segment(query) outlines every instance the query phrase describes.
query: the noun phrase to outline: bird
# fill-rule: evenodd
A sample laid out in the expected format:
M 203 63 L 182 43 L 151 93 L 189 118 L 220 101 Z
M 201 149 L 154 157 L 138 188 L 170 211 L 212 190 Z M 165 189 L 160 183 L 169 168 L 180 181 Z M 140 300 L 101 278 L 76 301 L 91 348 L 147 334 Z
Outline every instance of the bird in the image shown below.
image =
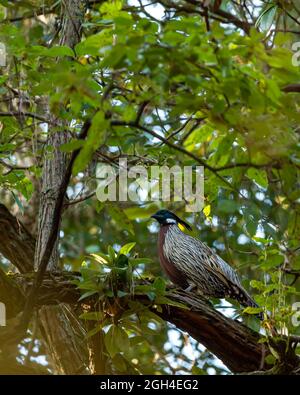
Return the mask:
M 191 226 L 169 210 L 162 209 L 150 217 L 157 220 L 160 225 L 160 229 L 158 239 L 158 250 L 159 260 L 162 268 L 165 273 L 174 284 L 188 291 L 195 290 L 206 298 L 230 298 L 236 300 L 241 305 L 245 307 L 259 307 L 243 287 L 235 270 L 208 246 L 200 240 L 189 235 L 181 231 L 179 224 L 188 230 L 192 230 Z M 262 319 L 262 314 L 258 314 L 258 318 Z

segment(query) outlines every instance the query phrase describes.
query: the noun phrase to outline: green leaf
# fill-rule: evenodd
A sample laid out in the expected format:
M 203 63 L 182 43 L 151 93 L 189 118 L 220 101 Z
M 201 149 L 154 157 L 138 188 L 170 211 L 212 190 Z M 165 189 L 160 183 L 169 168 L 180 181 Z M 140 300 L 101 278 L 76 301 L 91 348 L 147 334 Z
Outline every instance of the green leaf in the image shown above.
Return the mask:
M 48 56 L 53 57 L 65 56 L 74 57 L 74 53 L 70 47 L 66 46 L 55 46 L 48 49 L 46 54 L 44 55 Z
M 106 32 L 104 31 L 101 32 L 93 35 L 88 36 L 85 40 L 83 40 L 76 45 L 75 47 L 75 51 L 77 55 L 77 56 L 90 55 L 99 56 L 100 50 L 103 44 Z
M 19 208 L 23 215 L 24 211 L 24 207 L 22 203 L 16 194 L 12 191 L 12 194 Z
M 265 288 L 264 282 L 263 284 L 261 281 L 255 280 L 251 280 L 250 283 L 251 287 L 261 290 L 264 290 Z
M 193 131 L 187 139 L 186 139 L 184 144 L 187 149 L 190 150 L 194 149 L 195 145 L 201 143 L 202 143 L 210 139 L 214 130 L 212 126 L 208 124 L 204 124 L 203 126 Z
M 121 66 L 122 62 L 119 66 L 119 64 L 126 54 L 127 52 L 127 48 L 123 46 L 119 45 L 112 49 L 104 59 L 101 64 L 101 67 L 105 68 L 106 67 L 117 67 Z
M 243 311 L 243 313 L 252 314 L 257 314 L 263 312 L 263 309 L 259 307 L 246 307 Z
M 123 271 L 128 269 L 128 257 L 126 255 L 122 254 L 118 254 L 116 261 L 116 265 L 117 270 Z
M 134 235 L 134 230 L 132 222 L 129 219 L 123 210 L 117 206 L 112 204 L 111 203 L 108 207 L 108 209 L 109 213 L 114 220 L 118 228 L 120 228 L 124 230 L 126 230 L 133 235 Z
M 295 257 L 294 257 L 292 261 L 292 268 L 295 270 L 299 270 L 300 268 L 300 255 L 299 255 Z
M 116 343 L 116 339 L 115 337 L 117 325 L 111 325 L 111 326 L 106 334 L 105 334 L 104 338 L 104 342 L 107 350 L 110 355 L 111 359 L 112 358 L 119 352 L 119 349 Z
M 275 17 L 277 8 L 277 5 L 273 3 L 269 4 L 267 4 L 264 9 L 258 17 L 255 24 L 255 27 L 260 27 L 258 26 L 263 25 L 264 30 L 268 30 L 271 26 Z
M 127 296 L 128 294 L 128 292 L 123 292 L 125 291 L 118 290 L 117 292 L 117 296 L 121 298 Z
M 189 307 L 188 307 L 182 303 L 175 301 L 163 296 L 157 296 L 155 300 L 156 303 L 160 304 L 164 304 L 181 308 L 187 310 L 189 310 Z
M 31 54 L 37 55 L 39 56 L 54 57 L 67 56 L 72 57 L 75 55 L 74 54 L 71 48 L 67 46 L 56 46 L 49 48 L 41 46 L 31 46 L 29 52 Z
M 74 139 L 69 142 L 60 146 L 60 150 L 63 152 L 71 152 L 80 148 L 84 145 L 84 142 L 82 140 L 78 140 Z
M 259 243 L 266 244 L 270 242 L 270 240 L 263 238 L 255 236 L 253 236 L 252 239 L 257 242 Z
M 124 358 L 121 354 L 116 354 L 112 360 L 113 365 L 118 371 L 122 373 L 127 371 L 127 366 L 126 362 Z
M 274 365 L 276 362 L 276 358 L 274 357 L 275 356 L 270 354 L 265 357 L 265 362 L 269 365 Z
M 277 350 L 269 344 L 269 348 L 272 354 L 275 359 L 276 360 L 280 360 L 280 356 Z
M 154 282 L 153 285 L 157 292 L 157 294 L 163 295 L 165 293 L 166 289 L 166 284 L 163 278 L 159 277 L 157 277 Z
M 133 336 L 135 337 L 130 337 L 130 346 L 134 347 L 135 346 L 139 344 L 141 344 L 147 341 L 146 340 L 143 336 Z
M 96 261 L 96 262 L 101 264 L 110 263 L 110 257 L 102 253 L 98 252 L 99 253 L 89 255 Z
M 237 208 L 237 204 L 236 201 L 230 200 L 219 200 L 218 203 L 218 209 L 222 212 L 230 214 L 236 212 Z
M 95 290 L 90 290 L 92 291 L 88 291 L 81 295 L 81 297 L 77 300 L 80 301 L 89 297 L 96 294 L 98 292 Z
M 95 327 L 87 333 L 86 338 L 89 338 L 93 336 L 101 331 L 102 331 L 102 325 L 99 325 Z
M 193 375 L 205 375 L 208 374 L 204 371 L 206 370 L 201 369 L 201 368 L 194 365 L 192 368 L 192 371 L 191 371 Z
M 154 312 L 149 310 L 150 309 L 145 309 L 140 315 L 141 318 L 142 316 L 142 319 L 149 323 L 150 322 L 157 324 L 161 326 L 163 326 L 165 325 L 165 321 L 159 316 Z
M 250 218 L 248 218 L 246 225 L 246 229 L 249 234 L 251 237 L 256 234 L 258 223 L 254 220 Z
M 103 313 L 99 311 L 97 312 L 86 312 L 80 315 L 79 318 L 82 319 L 87 320 L 100 321 L 103 317 Z
M 107 1 L 102 4 L 101 3 L 100 9 L 101 13 L 111 16 L 115 16 L 119 15 L 119 11 L 121 10 L 123 5 L 123 1 L 121 0 L 116 0 L 112 1 Z
M 142 294 L 140 295 L 147 294 L 148 292 L 152 292 L 155 291 L 155 290 L 152 284 L 147 285 L 145 284 L 141 285 L 136 285 L 134 289 L 134 293 L 137 294 Z
M 105 119 L 105 115 L 102 111 L 98 111 L 96 115 L 93 117 L 91 125 L 89 129 L 87 138 L 84 144 L 75 160 L 72 171 L 75 176 L 80 172 L 84 170 L 91 160 L 94 153 L 103 142 L 105 133 L 109 122 Z
M 130 348 L 130 344 L 128 335 L 124 329 L 119 326 L 116 326 L 115 329 L 114 334 L 114 338 L 116 345 L 120 351 L 128 352 Z
M 126 215 L 130 220 L 137 219 L 149 219 L 151 215 L 155 213 L 158 209 L 157 205 L 151 204 L 145 207 L 141 207 L 137 206 L 128 208 L 124 210 Z
M 136 242 L 130 242 L 132 243 L 128 243 L 122 246 L 119 252 L 119 255 L 123 254 L 125 255 L 129 253 L 134 247 L 136 244 Z
M 1 144 L 0 147 L 0 152 L 10 151 L 14 151 L 16 147 L 15 144 L 9 143 L 5 144 Z
M 137 266 L 141 264 L 148 264 L 153 262 L 153 260 L 149 258 L 129 258 L 129 261 L 132 266 Z
M 267 175 L 265 170 L 253 168 L 249 168 L 246 173 L 247 177 L 254 181 L 260 186 L 264 188 L 267 188 L 268 184 L 268 180 Z
M 269 257 L 268 258 L 265 262 L 264 261 L 261 265 L 261 269 L 265 270 L 269 270 L 270 269 L 278 266 L 282 264 L 284 260 L 284 257 L 281 255 L 273 255 Z
M 114 249 L 109 244 L 108 248 L 108 252 L 110 259 L 111 262 L 115 262 L 114 261 L 116 257 L 116 254 Z
M 147 292 L 146 294 L 148 297 L 150 301 L 154 301 L 156 298 L 156 292 L 150 291 L 151 292 Z

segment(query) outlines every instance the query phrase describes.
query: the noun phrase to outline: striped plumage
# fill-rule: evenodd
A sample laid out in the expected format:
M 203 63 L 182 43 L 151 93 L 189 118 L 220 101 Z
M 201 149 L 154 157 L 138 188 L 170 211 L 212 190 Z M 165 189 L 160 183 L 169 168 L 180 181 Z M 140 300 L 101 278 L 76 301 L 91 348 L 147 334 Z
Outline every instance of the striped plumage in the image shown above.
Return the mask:
M 186 234 L 179 229 L 178 224 L 179 223 L 186 227 L 190 226 L 174 214 L 166 210 L 160 210 L 153 217 L 161 224 L 158 241 L 158 249 L 160 262 L 163 269 L 172 282 L 184 288 L 188 288 L 196 287 L 198 292 L 208 297 L 227 298 L 231 298 L 236 300 L 243 306 L 257 307 L 258 306 L 242 286 L 236 272 L 233 268 L 229 265 L 210 248 L 201 241 Z

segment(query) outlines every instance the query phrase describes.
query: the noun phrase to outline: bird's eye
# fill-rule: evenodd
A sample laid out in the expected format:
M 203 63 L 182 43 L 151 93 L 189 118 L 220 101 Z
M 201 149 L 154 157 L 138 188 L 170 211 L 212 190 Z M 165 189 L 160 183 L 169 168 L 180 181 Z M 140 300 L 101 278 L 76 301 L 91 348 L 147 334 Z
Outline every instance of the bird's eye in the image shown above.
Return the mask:
M 175 224 L 177 221 L 175 219 L 171 218 L 167 218 L 166 221 L 166 223 L 171 224 Z

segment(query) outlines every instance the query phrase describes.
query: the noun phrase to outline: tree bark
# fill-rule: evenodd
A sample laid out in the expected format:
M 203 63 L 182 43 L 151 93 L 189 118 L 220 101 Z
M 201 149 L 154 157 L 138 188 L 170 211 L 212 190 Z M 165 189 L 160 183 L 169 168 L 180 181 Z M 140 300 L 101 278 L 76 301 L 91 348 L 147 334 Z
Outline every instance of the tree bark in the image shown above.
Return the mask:
M 33 270 L 34 255 L 35 247 L 35 239 L 26 229 L 7 209 L 4 205 L 0 204 L 0 251 L 13 265 L 17 267 L 21 274 Z
M 268 371 L 269 367 L 265 362 L 265 358 L 269 353 L 263 344 L 258 343 L 262 336 L 241 323 L 226 317 L 214 309 L 212 305 L 191 292 L 173 290 L 168 297 L 185 305 L 187 309 L 169 305 L 162 305 L 162 311 L 158 311 L 153 305 L 153 311 L 166 321 L 172 323 L 179 329 L 187 333 L 202 344 L 215 355 L 234 373 L 258 371 Z M 65 303 L 77 305 L 81 293 L 72 280 L 79 277 L 80 273 L 60 272 L 55 273 L 47 273 L 36 299 L 36 307 L 54 305 Z M 6 300 L 12 299 L 11 295 L 15 293 L 16 287 L 20 292 L 22 300 L 17 303 L 18 309 L 13 310 L 15 315 L 21 310 L 26 296 L 32 287 L 35 275 L 31 274 L 10 276 L 9 281 L 12 287 L 6 286 Z M 94 363 L 91 367 L 91 371 L 96 374 L 103 374 L 105 370 L 105 360 L 101 357 L 101 353 L 97 352 L 92 359 Z M 285 357 L 285 365 L 289 367 L 289 372 L 300 370 L 300 360 L 292 353 L 287 353 L 288 357 Z M 84 300 L 85 307 L 94 305 L 95 301 L 93 297 Z M 99 339 L 93 338 L 94 346 L 89 352 L 99 350 Z M 149 300 L 143 297 L 135 296 L 140 302 L 149 304 Z M 0 301 L 4 298 L 4 291 L 0 291 Z M 288 343 L 284 343 L 286 350 Z M 65 319 L 61 324 L 63 328 Z M 122 308 L 126 309 L 126 304 Z
M 54 365 L 58 373 L 73 374 L 82 371 L 86 361 L 87 352 L 78 320 L 75 326 L 78 330 L 74 330 L 74 318 L 71 322 L 69 315 L 65 312 L 70 312 L 67 306 L 42 307 L 39 312 L 39 316 L 43 329 L 42 331 L 46 342 Z M 43 167 L 41 192 L 38 222 L 38 229 L 34 265 L 38 270 L 53 224 L 54 211 L 59 194 L 59 188 L 65 175 L 67 160 L 67 155 L 60 151 L 60 146 L 69 140 L 69 135 L 67 125 L 61 125 L 63 131 L 56 131 L 48 130 L 48 134 L 45 152 L 46 152 Z M 84 16 L 84 2 L 81 0 L 65 0 L 62 4 L 61 18 L 62 22 L 60 45 L 65 45 L 72 48 L 80 41 L 81 33 L 81 27 Z M 57 268 L 59 260 L 59 252 L 58 248 L 59 238 L 58 234 L 47 269 L 51 271 Z M 48 149 L 54 150 L 49 153 Z
M 153 305 L 153 311 L 166 321 L 172 323 L 179 329 L 187 333 L 202 344 L 215 355 L 234 373 L 261 372 L 276 374 L 282 373 L 287 367 L 286 373 L 300 374 L 300 360 L 294 353 L 292 347 L 288 347 L 288 342 L 284 339 L 278 350 L 282 349 L 283 361 L 279 370 L 272 371 L 264 361 L 269 352 L 259 341 L 262 337 L 259 333 L 255 332 L 239 322 L 233 320 L 224 316 L 213 308 L 207 301 L 203 300 L 197 295 L 185 291 L 173 290 L 168 297 L 185 305 L 187 309 L 163 304 L 161 313 Z M 47 272 L 36 299 L 36 308 L 54 306 L 63 303 L 78 307 L 80 292 L 74 283 L 74 279 L 80 277 L 79 272 Z M 26 297 L 34 283 L 34 273 L 8 275 L 0 271 L 0 301 L 7 303 L 10 319 L 21 312 L 24 306 Z M 73 315 L 71 308 L 63 313 L 69 317 L 60 323 L 59 336 L 65 329 L 65 336 L 69 336 L 67 322 L 72 326 L 72 330 L 80 340 L 83 335 L 82 327 L 77 325 L 78 321 Z M 97 352 L 91 359 L 90 371 L 95 374 L 103 374 L 105 370 L 105 360 L 101 357 L 101 353 Z M 78 342 L 74 342 L 73 346 L 69 341 L 70 348 L 64 350 L 69 358 L 65 358 L 69 365 L 72 357 L 73 347 L 78 347 Z M 89 352 L 99 351 L 99 339 L 93 339 L 94 345 Z M 85 307 L 94 305 L 95 301 L 92 297 L 84 300 Z M 55 327 L 51 332 L 43 335 L 49 338 L 49 344 L 56 344 L 51 337 L 55 331 Z M 80 373 L 85 366 L 80 366 L 76 372 L 77 363 L 71 365 L 74 373 Z M 149 300 L 142 297 L 135 296 L 139 301 L 149 304 Z M 57 351 L 57 347 L 51 351 L 52 356 Z
M 264 344 L 259 344 L 260 335 L 239 322 L 228 318 L 214 309 L 210 304 L 191 293 L 179 292 L 173 294 L 173 298 L 188 306 L 192 306 L 192 310 L 186 310 L 175 307 L 164 306 L 162 314 L 162 318 L 172 323 L 178 328 L 186 332 L 206 347 L 224 363 L 231 371 L 237 373 L 268 369 L 264 361 L 266 354 L 266 350 Z

